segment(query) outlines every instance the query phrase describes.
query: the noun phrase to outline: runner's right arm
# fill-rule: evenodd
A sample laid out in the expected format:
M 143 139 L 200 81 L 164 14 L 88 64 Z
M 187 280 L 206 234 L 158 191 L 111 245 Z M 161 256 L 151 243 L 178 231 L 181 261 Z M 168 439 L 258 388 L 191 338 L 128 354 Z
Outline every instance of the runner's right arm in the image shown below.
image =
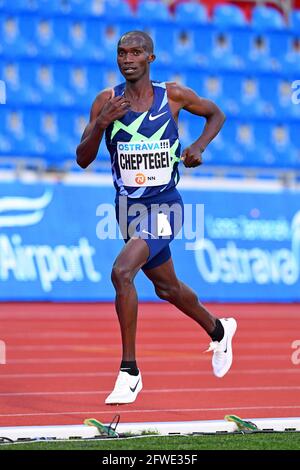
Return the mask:
M 87 168 L 96 158 L 104 132 L 111 122 L 124 116 L 130 107 L 130 102 L 123 96 L 114 97 L 112 89 L 106 89 L 97 96 L 91 108 L 90 115 L 90 120 L 83 133 L 80 144 L 77 146 L 76 153 L 77 157 L 76 161 L 81 168 Z

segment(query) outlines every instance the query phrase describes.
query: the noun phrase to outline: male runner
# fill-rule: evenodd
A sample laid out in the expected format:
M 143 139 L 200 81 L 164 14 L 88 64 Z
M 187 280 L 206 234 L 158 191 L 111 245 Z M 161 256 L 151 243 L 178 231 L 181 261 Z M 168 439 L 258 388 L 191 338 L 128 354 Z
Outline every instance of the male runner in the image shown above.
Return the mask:
M 135 348 L 138 300 L 133 280 L 140 268 L 152 282 L 159 298 L 169 301 L 201 326 L 212 339 L 209 350 L 213 351 L 212 363 L 214 374 L 222 378 L 232 366 L 232 349 L 231 342 L 237 326 L 234 319 L 218 319 L 208 312 L 191 289 L 178 279 L 174 270 L 169 244 L 183 224 L 183 203 L 176 187 L 179 178 L 178 165 L 180 157 L 186 167 L 196 167 L 202 163 L 202 154 L 209 143 L 219 132 L 225 120 L 224 114 L 213 102 L 199 97 L 193 90 L 174 83 L 152 82 L 149 77 L 150 65 L 155 59 L 152 40 L 145 32 L 131 30 L 120 38 L 117 49 L 117 60 L 119 68 L 126 81 L 112 89 L 105 89 L 96 98 L 91 108 L 90 121 L 77 148 L 77 162 L 84 169 L 96 158 L 102 136 L 106 133 L 106 144 L 111 156 L 112 172 L 116 193 L 116 213 L 118 219 L 125 214 L 127 225 L 121 229 L 126 243 L 114 263 L 112 271 L 112 281 L 116 291 L 115 303 L 121 331 L 123 351 L 121 366 L 113 391 L 105 400 L 105 404 L 122 404 L 134 402 L 142 386 L 142 378 L 136 362 Z M 180 154 L 177 120 L 181 108 L 206 119 L 206 124 L 200 137 Z M 171 211 L 156 210 L 162 204 Z M 138 203 L 142 209 L 129 211 Z

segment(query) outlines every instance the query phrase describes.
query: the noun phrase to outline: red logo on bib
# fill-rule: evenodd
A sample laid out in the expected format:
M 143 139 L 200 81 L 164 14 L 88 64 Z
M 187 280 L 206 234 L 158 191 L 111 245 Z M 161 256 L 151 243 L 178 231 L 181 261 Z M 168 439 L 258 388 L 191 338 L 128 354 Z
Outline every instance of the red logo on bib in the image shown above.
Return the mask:
M 135 178 L 135 182 L 140 185 L 145 183 L 147 178 L 144 174 L 140 173 L 137 173 Z

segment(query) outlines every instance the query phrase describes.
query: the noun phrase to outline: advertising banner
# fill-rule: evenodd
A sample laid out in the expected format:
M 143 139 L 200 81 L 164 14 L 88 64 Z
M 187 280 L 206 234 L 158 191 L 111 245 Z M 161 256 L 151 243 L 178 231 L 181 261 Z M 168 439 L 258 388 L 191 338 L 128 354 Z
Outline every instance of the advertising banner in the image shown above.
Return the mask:
M 0 190 L 0 300 L 98 301 L 114 299 L 114 289 L 110 279 L 113 262 L 124 244 L 115 222 L 114 191 L 113 187 L 54 183 L 27 184 L 20 183 L 1 183 Z M 171 244 L 174 263 L 179 278 L 194 289 L 203 301 L 300 301 L 300 192 L 286 190 L 270 192 L 198 190 L 181 190 L 185 208 L 185 225 L 181 232 Z M 148 279 L 141 273 L 136 277 L 139 300 L 156 300 L 154 289 Z

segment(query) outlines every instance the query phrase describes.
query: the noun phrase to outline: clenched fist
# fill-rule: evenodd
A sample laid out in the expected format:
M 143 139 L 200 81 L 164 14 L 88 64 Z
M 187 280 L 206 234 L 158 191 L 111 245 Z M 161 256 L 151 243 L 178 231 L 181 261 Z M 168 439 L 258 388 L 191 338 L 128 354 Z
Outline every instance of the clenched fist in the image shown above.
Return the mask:
M 185 167 L 196 167 L 202 164 L 202 154 L 203 150 L 200 146 L 196 144 L 193 144 L 183 150 L 181 157 L 181 159 L 183 162 Z

